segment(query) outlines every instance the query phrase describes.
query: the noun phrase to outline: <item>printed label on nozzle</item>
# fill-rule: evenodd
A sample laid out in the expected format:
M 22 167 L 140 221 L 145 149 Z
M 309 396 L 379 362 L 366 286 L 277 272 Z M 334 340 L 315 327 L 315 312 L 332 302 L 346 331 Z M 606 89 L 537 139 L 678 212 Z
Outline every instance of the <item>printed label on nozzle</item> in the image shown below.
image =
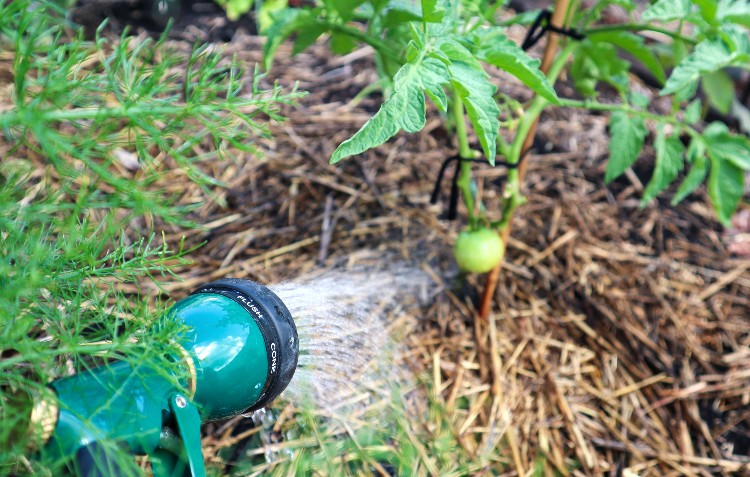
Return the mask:
M 211 287 L 207 287 L 196 292 L 198 293 L 214 293 L 222 295 L 234 300 L 252 315 L 261 332 L 267 344 L 271 342 L 267 351 L 270 356 L 269 369 L 269 374 L 275 375 L 277 371 L 278 350 L 278 346 L 261 323 L 268 323 L 268 321 L 264 316 L 262 309 L 257 304 L 255 300 L 235 290 L 228 290 L 220 288 Z
M 271 372 L 274 373 L 276 372 L 277 362 L 277 354 L 276 343 L 272 342 L 270 346 L 271 354 Z
M 263 315 L 259 308 L 255 304 L 253 300 L 237 292 L 237 298 L 245 304 L 247 309 L 248 309 L 258 317 L 258 319 L 263 320 Z
M 262 312 L 253 299 L 245 296 L 240 293 L 237 293 L 237 299 L 245 305 L 245 308 L 252 312 L 256 316 L 258 321 L 263 321 L 264 317 Z M 270 354 L 271 358 L 270 369 L 270 374 L 275 374 L 277 367 L 277 346 L 275 342 L 271 342 L 270 347 Z

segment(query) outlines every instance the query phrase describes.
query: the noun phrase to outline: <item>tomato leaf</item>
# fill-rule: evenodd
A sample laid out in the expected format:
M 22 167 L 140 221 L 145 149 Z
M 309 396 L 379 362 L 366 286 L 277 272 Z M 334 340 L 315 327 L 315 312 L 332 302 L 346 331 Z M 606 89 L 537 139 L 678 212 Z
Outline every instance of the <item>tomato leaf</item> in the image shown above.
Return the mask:
M 691 169 L 681 184 L 671 202 L 672 206 L 676 205 L 693 192 L 704 180 L 708 172 L 708 160 L 705 153 L 705 143 L 699 139 L 693 139 L 689 146 L 686 154 L 688 162 L 691 163 Z
M 253 0 L 224 0 L 219 2 L 226 9 L 227 18 L 233 21 L 237 21 L 241 16 L 250 11 L 253 5 Z
M 477 135 L 486 157 L 491 164 L 495 165 L 496 144 L 499 127 L 498 117 L 500 112 L 498 105 L 493 96 L 497 88 L 489 82 L 483 69 L 477 69 L 464 62 L 454 61 L 448 67 L 451 74 L 451 82 L 465 107 L 469 118 Z
M 289 9 L 280 10 L 274 17 L 274 21 L 265 31 L 266 40 L 264 44 L 263 53 L 263 64 L 265 70 L 269 71 L 275 54 L 282 42 L 293 34 L 310 30 L 312 26 L 320 24 L 312 10 L 298 9 Z M 308 46 L 323 32 L 322 28 L 318 34 L 304 46 Z
M 698 7 L 704 20 L 709 23 L 713 23 L 716 17 L 717 9 L 718 5 L 716 0 L 692 0 Z
M 666 77 L 663 66 L 653 51 L 646 46 L 643 37 L 626 31 L 620 32 L 602 32 L 589 35 L 588 38 L 595 43 L 601 42 L 610 43 L 630 54 L 643 64 L 656 78 L 662 84 L 666 81 Z
M 499 130 L 499 123 L 498 118 L 500 110 L 494 96 L 497 89 L 493 84 L 489 82 L 488 77 L 481 64 L 474 56 L 471 51 L 453 37 L 439 38 L 435 46 L 437 50 L 432 54 L 439 54 L 448 65 L 454 91 L 459 95 L 485 154 L 489 162 L 494 165 L 496 153 L 496 143 Z
M 746 33 L 735 27 L 723 27 L 721 35 L 704 40 L 697 44 L 693 52 L 686 56 L 675 68 L 660 93 L 664 95 L 675 93 L 695 82 L 704 75 L 734 64 L 742 64 L 750 60 L 750 45 Z
M 357 45 L 357 40 L 348 35 L 344 33 L 338 32 L 333 32 L 331 35 L 329 45 L 332 52 L 338 55 L 343 55 L 349 53 L 355 49 Z
M 717 8 L 716 17 L 719 23 L 735 23 L 750 28 L 750 4 L 745 0 L 720 0 Z
M 701 80 L 701 87 L 707 98 L 709 103 L 720 112 L 724 114 L 728 113 L 735 95 L 734 84 L 730 77 L 724 71 L 718 70 L 703 76 Z
M 402 66 L 394 77 L 394 89 L 391 95 L 381 106 L 377 113 L 365 123 L 355 135 L 340 144 L 333 153 L 330 162 L 334 164 L 349 156 L 360 153 L 384 143 L 400 131 L 417 132 L 425 126 L 425 93 L 429 96 L 443 112 L 447 109 L 447 98 L 442 86 L 451 80 L 450 73 L 445 63 L 433 57 L 421 55 Z
M 605 182 L 609 183 L 620 175 L 636 161 L 643 147 L 645 138 L 647 133 L 647 129 L 641 117 L 633 117 L 622 111 L 614 111 L 610 117 L 610 137 L 609 150 L 610 154 L 605 175 Z
M 294 40 L 292 51 L 292 56 L 296 55 L 310 46 L 325 32 L 329 31 L 329 26 L 324 23 L 315 23 L 309 25 L 304 29 L 298 32 Z
M 324 0 L 324 3 L 329 10 L 335 11 L 343 22 L 347 22 L 352 19 L 354 12 L 365 0 Z
M 723 124 L 713 123 L 704 131 L 703 137 L 707 147 L 708 154 L 713 158 L 731 163 L 735 166 L 746 171 L 750 171 L 750 139 L 744 136 L 732 134 L 727 130 Z
M 630 65 L 627 61 L 619 57 L 614 46 L 608 43 L 594 43 L 588 40 L 582 42 L 575 55 L 570 71 L 577 89 L 586 96 L 594 96 L 596 92 L 596 86 L 600 80 L 606 82 L 623 92 L 627 87 L 627 75 Z
M 642 17 L 643 21 L 653 21 L 666 22 L 674 20 L 684 19 L 690 15 L 691 11 L 691 2 L 688 0 L 660 0 L 651 5 L 643 12 Z
M 745 173 L 742 169 L 731 163 L 710 155 L 711 163 L 711 171 L 708 183 L 708 190 L 715 210 L 720 221 L 727 227 L 731 224 L 731 219 L 740 202 L 744 192 L 744 187 Z
M 474 32 L 471 41 L 477 59 L 500 68 L 516 77 L 536 93 L 556 104 L 560 103 L 556 93 L 545 76 L 539 69 L 540 61 L 532 58 L 514 42 L 506 37 L 500 28 L 489 28 Z
M 271 26 L 274 20 L 273 18 L 277 12 L 284 10 L 287 6 L 287 0 L 265 0 L 260 4 L 260 8 L 256 10 L 256 22 L 258 25 L 259 32 L 264 34 L 267 28 Z
M 654 170 L 651 178 L 644 191 L 643 195 L 642 204 L 644 205 L 650 201 L 659 193 L 672 183 L 677 177 L 683 166 L 683 160 L 684 146 L 677 135 L 672 135 L 667 137 L 662 128 L 658 133 L 654 145 L 656 152 L 656 161 Z
M 446 14 L 445 9 L 437 5 L 440 3 L 439 0 L 421 0 L 422 10 L 422 18 L 425 23 L 438 23 L 442 21 Z
M 422 21 L 422 14 L 420 6 L 410 1 L 399 1 L 391 0 L 383 9 L 383 27 L 388 28 L 393 28 L 399 26 L 404 23 L 412 21 Z
M 692 125 L 696 123 L 701 119 L 702 111 L 702 105 L 700 99 L 695 99 L 685 108 L 684 113 L 684 119 L 687 124 Z

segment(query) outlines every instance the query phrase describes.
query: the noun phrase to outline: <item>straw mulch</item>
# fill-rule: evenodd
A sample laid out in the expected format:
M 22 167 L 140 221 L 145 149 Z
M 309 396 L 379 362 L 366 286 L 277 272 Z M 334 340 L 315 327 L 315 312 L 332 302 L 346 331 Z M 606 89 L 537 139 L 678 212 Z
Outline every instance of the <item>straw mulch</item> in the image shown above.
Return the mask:
M 447 201 L 448 183 L 441 204 L 428 204 L 440 162 L 455 151 L 437 113 L 432 110 L 423 133 L 398 136 L 384 146 L 335 167 L 326 164 L 333 149 L 366 121 L 382 101 L 377 93 L 352 104 L 357 93 L 375 79 L 368 48 L 343 57 L 331 56 L 321 44 L 292 59 L 284 49 L 269 77 L 311 92 L 297 108 L 286 110 L 290 121 L 273 127 L 273 139 L 258 140 L 264 159 L 239 155 L 234 162 L 217 164 L 212 172 L 230 186 L 219 192 L 219 202 L 206 202 L 193 216 L 205 227 L 188 235 L 190 243 L 207 242 L 194 256 L 196 264 L 180 272 L 186 281 L 170 286 L 175 298 L 207 280 L 234 275 L 273 284 L 321 268 L 342 267 L 374 254 L 419 266 L 434 278 L 439 294 L 419 311 L 419 329 L 404 340 L 419 369 L 431 376 L 442 403 L 454 415 L 455 433 L 468 454 L 496 444 L 508 475 L 526 475 L 541 464 L 545 475 L 734 475 L 750 474 L 750 261 L 731 256 L 703 190 L 677 207 L 669 206 L 670 193 L 641 209 L 640 194 L 649 176 L 653 153 L 648 147 L 637 167 L 608 187 L 602 182 L 607 151 L 606 116 L 552 109 L 542 117 L 537 152 L 531 156 L 525 190 L 529 201 L 518 212 L 487 333 L 477 341 L 474 332 L 475 303 L 482 289 L 482 277 L 460 277 L 451 259 L 451 243 L 461 225 L 440 219 Z M 239 29 L 225 50 L 252 64 L 261 58 L 261 40 Z M 504 170 L 486 167 L 479 170 L 481 193 L 490 206 L 497 203 Z M 528 93 L 505 77 L 499 87 L 513 97 L 528 98 Z M 186 202 L 204 199 L 199 190 L 187 189 L 182 198 Z M 205 443 L 220 447 L 223 433 L 214 429 Z M 493 359 L 502 372 L 494 383 L 489 364 Z M 172 229 L 167 238 L 174 244 L 184 232 Z M 175 171 L 175 187 L 185 187 Z M 560 94 L 573 94 L 565 85 Z
M 467 453 L 497 444 L 511 474 L 526 474 L 542 459 L 547 470 L 566 475 L 722 475 L 750 473 L 750 348 L 749 317 L 750 261 L 734 258 L 728 253 L 704 192 L 673 208 L 668 205 L 669 195 L 642 209 L 639 195 L 649 176 L 649 150 L 637 169 L 608 187 L 602 181 L 607 148 L 606 117 L 553 109 L 541 119 L 539 148 L 553 151 L 531 156 L 526 188 L 528 200 L 516 220 L 488 334 L 475 341 L 473 322 L 481 278 L 457 278 L 449 246 L 460 225 L 440 220 L 444 205 L 431 206 L 428 201 L 441 160 L 454 152 L 438 117 L 434 112 L 422 134 L 399 136 L 385 146 L 333 168 L 326 163 L 331 151 L 372 114 L 381 98 L 373 96 L 353 105 L 349 101 L 374 78 L 366 48 L 345 57 L 330 57 L 322 45 L 310 52 L 277 63 L 272 76 L 287 85 L 295 81 L 312 93 L 288 113 L 291 120 L 273 130 L 273 140 L 261 141 L 265 159 L 242 158 L 215 173 L 230 185 L 222 194 L 227 206 L 208 204 L 197 215 L 206 228 L 194 240 L 207 240 L 179 288 L 185 290 L 208 279 L 231 275 L 273 282 L 324 267 L 352 263 L 373 251 L 421 266 L 436 279 L 442 291 L 421 313 L 419 331 L 405 341 L 433 381 L 447 409 L 455 414 L 455 432 Z M 227 49 L 250 62 L 260 59 L 258 38 L 238 34 Z M 485 168 L 479 172 L 484 198 L 495 203 L 503 171 Z M 493 355 L 503 374 L 495 388 L 487 364 Z M 468 407 L 456 408 L 460 398 L 468 400 Z M 512 95 L 518 86 L 505 86 Z

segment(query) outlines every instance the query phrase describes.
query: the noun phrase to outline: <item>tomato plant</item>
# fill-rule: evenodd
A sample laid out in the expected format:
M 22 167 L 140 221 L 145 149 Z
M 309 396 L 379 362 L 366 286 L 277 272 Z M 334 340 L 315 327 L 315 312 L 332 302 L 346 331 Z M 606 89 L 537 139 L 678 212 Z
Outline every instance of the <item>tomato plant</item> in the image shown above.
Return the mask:
M 544 108 L 551 104 L 609 112 L 611 139 L 605 181 L 613 181 L 635 163 L 650 135 L 656 154 L 654 169 L 642 195 L 644 205 L 680 178 L 682 170 L 689 169 L 671 200 L 675 205 L 707 180 L 709 194 L 719 220 L 727 225 L 742 199 L 745 172 L 750 171 L 750 140 L 717 122 L 703 126 L 700 120 L 710 107 L 726 112 L 736 101 L 726 87 L 732 84 L 724 69 L 728 67 L 749 68 L 750 50 L 746 27 L 750 26 L 750 3 L 735 0 L 681 1 L 659 0 L 645 9 L 639 19 L 634 0 L 605 0 L 579 10 L 576 2 L 557 2 L 556 8 L 564 8 L 563 22 L 581 32 L 581 39 L 564 39 L 559 54 L 550 55 L 546 76 L 539 69 L 539 60 L 534 60 L 504 34 L 506 24 L 532 22 L 534 15 L 523 14 L 501 23 L 496 13 L 502 2 L 442 0 L 424 0 L 420 2 L 323 0 L 308 8 L 281 9 L 266 32 L 265 63 L 268 69 L 282 40 L 294 37 L 293 54 L 303 50 L 323 34 L 330 35 L 329 45 L 335 53 L 346 53 L 363 42 L 373 47 L 381 86 L 387 96 L 378 112 L 332 153 L 332 164 L 382 144 L 400 131 L 417 132 L 425 125 L 425 97 L 429 98 L 451 120 L 460 157 L 474 158 L 481 154 L 469 146 L 464 114 L 468 116 L 488 163 L 495 164 L 497 155 L 505 156 L 505 164 L 518 164 L 525 140 Z M 632 90 L 628 73 L 634 61 L 645 67 L 661 86 L 660 95 L 671 97 L 672 111 L 666 115 L 652 111 L 650 99 Z M 536 98 L 519 110 L 512 101 L 499 94 L 484 69 L 489 64 L 515 75 L 536 93 Z M 508 226 L 514 209 L 523 202 L 518 170 L 509 168 L 504 205 L 491 226 L 500 230 Z M 470 162 L 463 162 L 458 181 L 471 227 L 487 219 L 473 192 Z M 585 99 L 558 98 L 552 85 L 565 68 Z M 610 4 L 626 9 L 628 22 L 599 25 L 601 15 Z M 507 143 L 498 133 L 500 113 L 514 129 L 514 139 Z M 602 83 L 615 90 L 621 102 L 598 102 Z M 645 39 L 644 33 L 658 34 L 662 40 Z M 699 88 L 705 100 L 694 97 Z
M 325 33 L 330 35 L 330 48 L 337 53 L 346 53 L 362 42 L 373 47 L 380 80 L 378 85 L 385 91 L 387 98 L 377 113 L 365 123 L 355 135 L 338 146 L 331 157 L 332 164 L 382 144 L 401 131 L 414 132 L 421 130 L 425 124 L 425 97 L 429 98 L 440 110 L 447 113 L 455 133 L 460 159 L 474 159 L 482 153 L 493 166 L 498 154 L 511 158 L 510 146 L 504 142 L 499 134 L 501 109 L 496 97 L 497 88 L 490 80 L 485 68 L 490 65 L 504 70 L 515 76 L 541 97 L 552 103 L 559 101 L 549 81 L 539 69 L 539 60 L 533 59 L 505 35 L 503 25 L 493 25 L 489 20 L 500 5 L 493 2 L 424 1 L 419 3 L 380 0 L 370 1 L 327 1 L 321 2 L 310 8 L 281 10 L 274 18 L 274 23 L 265 31 L 268 37 L 264 48 L 265 64 L 268 69 L 279 46 L 284 39 L 294 37 L 293 54 L 301 51 Z M 483 208 L 477 204 L 471 177 L 471 161 L 462 161 L 458 182 L 472 227 L 488 220 Z M 470 148 L 465 115 L 478 137 L 481 153 Z

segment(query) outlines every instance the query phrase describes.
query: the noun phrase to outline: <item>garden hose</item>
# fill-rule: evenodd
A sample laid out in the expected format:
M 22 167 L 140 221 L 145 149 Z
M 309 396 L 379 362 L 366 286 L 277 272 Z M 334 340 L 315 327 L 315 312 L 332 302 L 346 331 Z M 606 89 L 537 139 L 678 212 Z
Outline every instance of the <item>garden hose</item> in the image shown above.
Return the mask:
M 30 419 L 32 429 L 41 430 L 46 442 L 41 451 L 55 458 L 71 458 L 76 464 L 76 473 L 84 477 L 118 475 L 113 450 L 125 449 L 132 454 L 149 455 L 155 476 L 206 476 L 200 444 L 200 425 L 202 421 L 222 419 L 264 407 L 285 389 L 295 373 L 299 352 L 296 328 L 291 315 L 280 299 L 266 287 L 248 280 L 224 279 L 202 286 L 169 309 L 167 317 L 185 325 L 185 334 L 177 338 L 182 354 L 176 358 L 187 370 L 186 394 L 180 390 L 165 370 L 149 364 L 120 361 L 57 380 L 49 384 L 57 398 L 36 403 Z

